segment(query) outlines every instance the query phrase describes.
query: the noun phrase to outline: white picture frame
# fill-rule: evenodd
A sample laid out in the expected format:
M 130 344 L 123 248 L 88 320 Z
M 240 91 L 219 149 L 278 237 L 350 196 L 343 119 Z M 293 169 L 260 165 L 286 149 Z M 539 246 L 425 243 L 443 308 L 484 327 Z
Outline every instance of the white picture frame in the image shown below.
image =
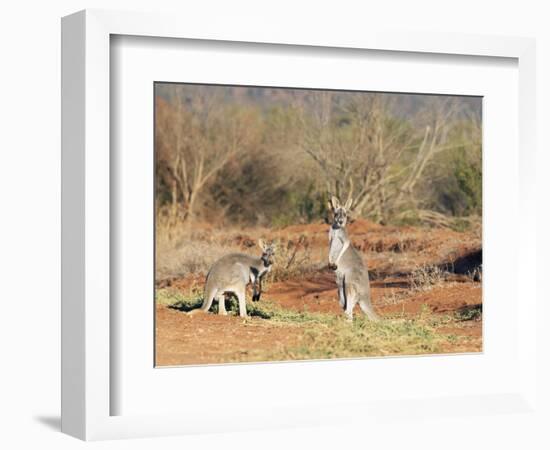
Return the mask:
M 519 181 L 517 191 L 519 222 L 519 232 L 515 239 L 518 260 L 535 260 L 535 197 L 531 178 L 535 171 L 535 44 L 533 39 L 428 33 L 424 34 L 388 32 L 383 30 L 353 31 L 335 36 L 311 27 L 308 31 L 250 28 L 235 29 L 231 24 L 217 23 L 207 27 L 189 17 L 176 17 L 169 15 L 87 10 L 65 17 L 62 22 L 62 309 L 62 430 L 66 433 L 87 440 L 155 436 L 216 431 L 240 431 L 272 427 L 296 426 L 357 420 L 361 417 L 382 417 L 386 420 L 397 420 L 425 413 L 435 406 L 441 416 L 496 414 L 504 410 L 528 414 L 537 414 L 536 361 L 536 297 L 534 286 L 523 289 L 522 307 L 517 317 L 518 358 L 520 362 L 517 379 L 513 389 L 491 394 L 476 393 L 468 397 L 403 397 L 386 401 L 331 403 L 330 408 L 312 404 L 299 407 L 281 404 L 270 410 L 250 412 L 224 404 L 214 405 L 219 413 L 232 418 L 217 423 L 180 413 L 113 415 L 111 367 L 113 359 L 110 337 L 116 332 L 116 324 L 111 321 L 110 299 L 114 281 L 110 277 L 111 245 L 111 186 L 117 174 L 110 170 L 111 42 L 112 35 L 172 38 L 245 43 L 294 45 L 306 49 L 315 47 L 329 48 L 334 52 L 359 49 L 427 55 L 437 54 L 508 58 L 517 60 L 519 85 L 518 110 Z M 527 267 L 517 265 L 517 280 L 527 279 L 534 270 L 533 263 Z M 399 412 L 393 411 L 396 400 L 400 405 Z M 276 369 L 264 366 L 262 372 Z

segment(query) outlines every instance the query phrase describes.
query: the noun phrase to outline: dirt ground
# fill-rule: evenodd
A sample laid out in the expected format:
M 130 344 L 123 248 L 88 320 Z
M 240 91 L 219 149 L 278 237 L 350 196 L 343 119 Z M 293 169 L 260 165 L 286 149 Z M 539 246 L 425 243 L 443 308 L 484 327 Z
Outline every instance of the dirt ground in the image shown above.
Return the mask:
M 156 328 L 156 363 L 160 366 L 209 363 L 217 363 L 233 360 L 235 355 L 245 358 L 251 351 L 298 346 L 303 338 L 300 327 L 271 324 L 265 319 L 254 317 L 244 320 L 237 316 L 221 316 L 214 314 L 190 316 L 178 310 L 165 305 L 157 305 Z M 383 317 L 397 313 L 413 317 L 419 314 L 423 305 L 427 305 L 433 313 L 455 312 L 470 306 L 475 307 L 481 303 L 481 283 L 452 283 L 435 288 L 431 291 L 410 296 L 400 301 L 391 301 L 384 297 L 387 291 L 396 292 L 395 288 L 386 286 L 383 281 L 373 281 L 372 286 L 373 303 L 377 312 Z M 274 284 L 265 295 L 282 307 L 298 311 L 330 313 L 337 315 L 342 313 L 337 300 L 337 295 L 332 274 L 323 274 L 313 279 Z M 454 353 L 461 352 L 480 352 L 482 343 L 482 320 L 471 320 L 449 324 L 439 328 L 438 332 L 469 337 L 468 344 L 459 346 L 448 345 L 441 351 Z
M 349 231 L 355 247 L 362 251 L 369 266 L 373 306 L 384 322 L 412 320 L 422 324 L 437 336 L 445 337 L 434 347 L 426 347 L 426 353 L 482 352 L 482 285 L 470 269 L 482 261 L 468 261 L 481 247 L 480 239 L 473 233 L 462 233 L 449 230 L 426 230 L 409 227 L 384 227 L 363 221 L 351 225 Z M 169 304 L 156 302 L 156 362 L 157 366 L 253 361 L 262 360 L 263 355 L 283 355 L 281 359 L 303 359 L 303 349 L 311 342 L 311 328 L 299 322 L 287 321 L 275 321 L 257 315 L 244 320 L 236 315 L 222 316 L 213 313 L 191 316 Z M 334 273 L 327 268 L 323 267 L 306 274 L 268 283 L 262 298 L 278 309 L 321 317 L 342 317 L 342 311 L 338 303 Z M 290 227 L 272 233 L 270 237 L 303 242 L 321 254 L 328 245 L 326 224 L 315 224 Z M 157 291 L 162 290 L 179 293 L 201 292 L 205 275 L 188 274 L 183 276 L 157 280 Z M 418 287 L 414 282 L 415 268 L 427 266 L 443 268 L 432 285 Z M 254 238 L 239 233 L 238 240 L 244 252 L 253 253 Z M 375 351 L 364 355 L 403 354 L 390 345 L 386 349 L 383 342 Z M 248 294 L 247 305 L 252 303 Z M 359 309 L 354 314 L 361 316 Z

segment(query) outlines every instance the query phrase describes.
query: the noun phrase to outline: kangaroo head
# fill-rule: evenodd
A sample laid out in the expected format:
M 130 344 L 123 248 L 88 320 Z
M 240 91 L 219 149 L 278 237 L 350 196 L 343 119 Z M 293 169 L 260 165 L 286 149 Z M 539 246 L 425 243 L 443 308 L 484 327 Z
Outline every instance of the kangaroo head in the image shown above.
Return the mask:
M 350 210 L 352 203 L 352 199 L 349 197 L 344 206 L 341 205 L 337 197 L 333 196 L 329 202 L 329 207 L 332 211 L 333 214 L 332 227 L 336 229 L 345 227 L 349 219 L 350 215 Z
M 258 244 L 262 251 L 262 255 L 261 258 L 263 262 L 266 267 L 270 267 L 274 261 L 274 257 L 276 248 L 274 243 L 272 242 L 268 244 L 262 239 L 259 239 Z

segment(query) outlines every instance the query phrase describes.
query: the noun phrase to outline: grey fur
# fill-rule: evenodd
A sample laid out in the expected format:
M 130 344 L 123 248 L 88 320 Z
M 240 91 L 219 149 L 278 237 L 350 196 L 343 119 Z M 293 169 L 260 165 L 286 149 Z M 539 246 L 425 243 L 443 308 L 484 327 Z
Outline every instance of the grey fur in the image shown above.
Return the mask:
M 353 320 L 353 310 L 357 302 L 365 315 L 372 320 L 379 319 L 372 306 L 368 270 L 360 254 L 352 245 L 346 230 L 349 210 L 351 203 L 349 199 L 345 206 L 341 206 L 337 198 L 333 196 L 329 204 L 333 212 L 333 221 L 329 233 L 329 267 L 335 270 L 339 301 L 349 320 Z
M 205 284 L 203 305 L 199 308 L 189 312 L 189 314 L 206 313 L 210 308 L 215 298 L 219 303 L 219 314 L 226 315 L 225 300 L 225 295 L 231 293 L 237 296 L 239 304 L 239 313 L 241 317 L 247 317 L 246 303 L 245 299 L 246 287 L 250 281 L 253 285 L 253 301 L 259 301 L 261 294 L 261 283 L 263 276 L 270 271 L 273 262 L 274 248 L 273 244 L 267 245 L 260 239 L 259 244 L 262 249 L 261 257 L 253 257 L 245 254 L 235 253 L 226 255 L 215 262 L 208 273 Z

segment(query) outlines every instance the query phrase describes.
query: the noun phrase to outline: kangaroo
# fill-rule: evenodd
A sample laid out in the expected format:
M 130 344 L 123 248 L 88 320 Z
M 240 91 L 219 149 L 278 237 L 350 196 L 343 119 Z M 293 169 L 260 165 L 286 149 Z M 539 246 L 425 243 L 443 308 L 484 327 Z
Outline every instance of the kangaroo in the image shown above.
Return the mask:
M 329 268 L 335 270 L 339 301 L 348 319 L 353 321 L 353 312 L 355 305 L 359 303 L 361 310 L 371 320 L 379 320 L 378 316 L 374 311 L 372 306 L 368 270 L 360 254 L 352 245 L 346 230 L 350 207 L 352 203 L 350 198 L 343 207 L 334 195 L 328 203 L 333 213 L 333 221 L 329 233 Z
M 189 314 L 206 313 L 210 308 L 215 298 L 219 301 L 219 315 L 227 315 L 225 304 L 225 295 L 231 293 L 237 296 L 239 304 L 239 313 L 241 317 L 247 317 L 245 297 L 246 287 L 250 281 L 253 286 L 252 301 L 259 301 L 261 294 L 261 285 L 262 279 L 271 269 L 275 252 L 274 244 L 266 244 L 261 238 L 258 243 L 262 251 L 261 257 L 257 258 L 244 254 L 235 253 L 226 255 L 214 263 L 207 275 L 205 287 L 203 304 L 200 308 L 190 311 Z

